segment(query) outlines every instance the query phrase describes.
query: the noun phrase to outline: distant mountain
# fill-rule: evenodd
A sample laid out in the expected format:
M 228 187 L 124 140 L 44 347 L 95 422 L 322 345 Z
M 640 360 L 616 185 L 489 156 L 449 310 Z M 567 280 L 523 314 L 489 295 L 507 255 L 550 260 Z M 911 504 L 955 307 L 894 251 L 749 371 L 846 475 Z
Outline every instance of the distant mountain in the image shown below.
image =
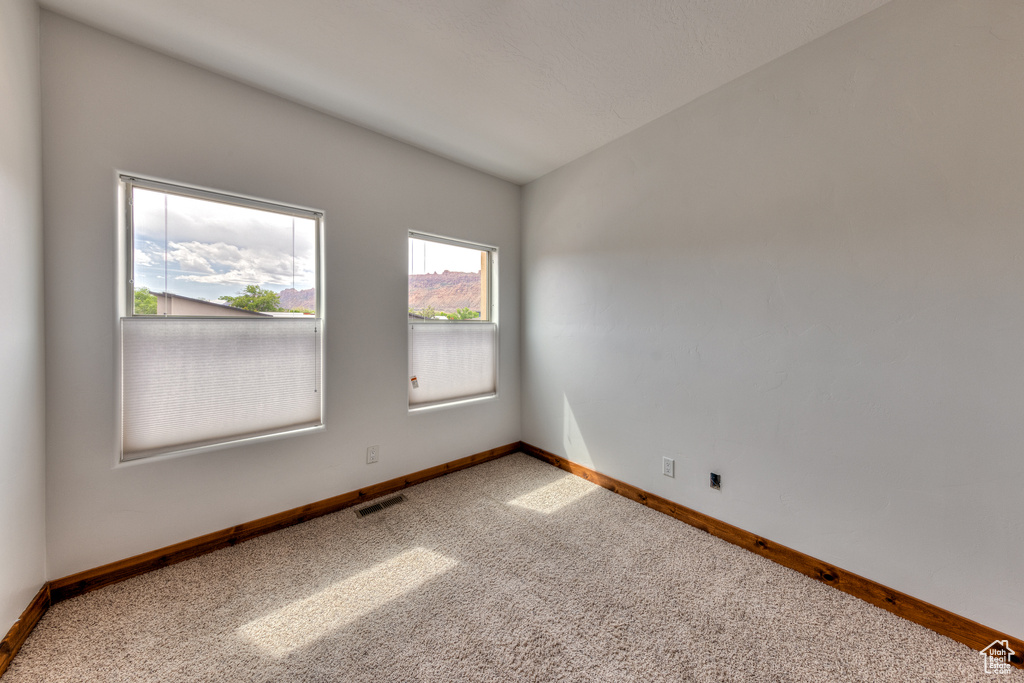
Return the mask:
M 438 312 L 454 313 L 458 308 L 468 308 L 473 311 L 481 312 L 481 273 L 452 272 L 447 270 L 441 273 L 409 275 L 409 307 L 417 311 L 431 305 Z
M 293 288 L 289 288 L 279 292 L 281 308 L 285 310 L 302 309 L 312 311 L 316 311 L 316 304 L 315 289 L 297 290 Z

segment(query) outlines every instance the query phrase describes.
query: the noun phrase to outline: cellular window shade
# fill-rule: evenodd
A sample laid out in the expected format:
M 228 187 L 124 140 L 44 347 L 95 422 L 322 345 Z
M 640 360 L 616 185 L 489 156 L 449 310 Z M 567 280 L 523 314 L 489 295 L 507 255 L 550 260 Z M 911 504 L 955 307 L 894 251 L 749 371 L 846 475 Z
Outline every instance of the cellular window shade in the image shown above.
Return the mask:
M 130 317 L 122 319 L 122 458 L 126 460 L 313 426 L 321 425 L 320 349 L 322 328 L 320 319 L 190 319 Z
M 410 324 L 409 361 L 410 375 L 416 377 L 416 387 L 410 381 L 409 406 L 423 406 L 458 399 L 496 394 L 496 361 L 497 329 L 494 323 L 453 323 Z

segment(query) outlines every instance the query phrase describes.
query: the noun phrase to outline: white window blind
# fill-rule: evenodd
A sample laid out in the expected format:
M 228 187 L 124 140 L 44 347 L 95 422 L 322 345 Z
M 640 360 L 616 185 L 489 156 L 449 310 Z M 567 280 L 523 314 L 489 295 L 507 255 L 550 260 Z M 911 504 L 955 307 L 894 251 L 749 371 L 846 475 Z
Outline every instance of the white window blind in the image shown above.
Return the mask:
M 320 371 L 322 321 L 314 318 L 282 319 L 216 319 L 131 317 L 122 319 L 122 383 L 123 459 L 128 460 L 234 440 L 322 425 Z
M 411 407 L 428 405 L 458 399 L 495 395 L 497 386 L 496 365 L 497 324 L 484 322 L 428 323 L 410 324 L 409 337 L 409 366 L 411 375 L 416 378 L 415 386 L 410 382 L 409 403 Z

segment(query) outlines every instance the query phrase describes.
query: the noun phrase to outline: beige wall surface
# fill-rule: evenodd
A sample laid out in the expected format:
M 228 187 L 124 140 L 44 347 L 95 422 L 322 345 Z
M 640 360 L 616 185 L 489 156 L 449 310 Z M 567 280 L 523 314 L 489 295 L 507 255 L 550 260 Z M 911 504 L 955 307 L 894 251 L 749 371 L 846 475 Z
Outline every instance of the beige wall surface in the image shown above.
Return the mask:
M 3 245 L 0 249 L 0 290 L 17 315 L 7 316 L 0 328 L 0 358 L 3 364 L 3 378 L 0 384 L 0 521 L 0 637 L 4 636 L 45 581 L 44 435 L 43 268 L 41 202 L 38 9 L 32 0 L 0 0 L 0 122 L 0 202 Z
M 42 31 L 44 209 L 46 217 L 48 476 L 48 551 L 50 577 L 58 577 L 479 452 L 520 438 L 518 295 L 519 187 L 48 13 L 43 13 Z M 158 461 L 118 466 L 116 362 L 118 357 L 116 175 L 118 170 L 325 211 L 325 432 Z M 412 415 L 407 412 L 407 234 L 410 229 L 498 246 L 500 253 L 501 333 L 500 396 L 495 400 Z M 380 445 L 380 463 L 365 464 L 369 445 Z
M 524 191 L 523 294 L 523 440 L 1018 637 L 1024 634 L 1024 599 L 1019 588 L 1024 559 L 1024 498 L 1021 493 L 1024 433 L 1024 266 L 1024 5 L 1010 0 L 897 0 L 527 186 Z M 676 459 L 676 478 L 661 475 L 661 457 Z M 712 470 L 724 476 L 720 493 L 707 484 Z

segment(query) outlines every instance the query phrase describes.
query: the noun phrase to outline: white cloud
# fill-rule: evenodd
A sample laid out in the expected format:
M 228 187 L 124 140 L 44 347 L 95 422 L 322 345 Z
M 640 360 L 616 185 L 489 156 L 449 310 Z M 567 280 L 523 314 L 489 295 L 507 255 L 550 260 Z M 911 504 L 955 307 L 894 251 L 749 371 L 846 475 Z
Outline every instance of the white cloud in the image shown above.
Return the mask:
M 310 259 L 292 258 L 291 254 L 264 248 L 248 248 L 222 243 L 208 244 L 194 241 L 186 243 L 171 243 L 168 250 L 169 261 L 177 264 L 174 270 L 181 273 L 175 276 L 176 280 L 210 284 L 249 284 L 291 286 L 294 280 L 297 286 L 312 286 L 313 270 Z
M 170 195 L 137 188 L 134 195 L 133 218 L 135 239 L 161 243 L 165 241 L 182 243 L 193 242 L 243 245 L 252 248 L 267 248 L 282 252 L 301 254 L 313 252 L 315 240 L 315 222 L 311 219 L 300 218 L 261 210 L 176 195 Z
M 216 273 L 210 262 L 202 252 L 209 251 L 207 247 L 215 245 L 205 245 L 193 242 L 187 244 L 169 243 L 167 257 L 169 262 L 177 262 L 179 270 L 201 273 Z
M 155 261 L 151 255 L 139 249 L 137 247 L 134 251 L 134 262 L 136 266 L 147 266 L 154 265 Z
M 235 294 L 247 285 L 254 284 L 267 288 L 280 289 L 294 286 L 300 290 L 315 287 L 315 221 L 267 211 L 136 188 L 133 206 L 133 220 L 136 282 L 162 289 L 165 268 L 169 281 L 167 289 L 180 294 L 213 299 L 225 294 Z

